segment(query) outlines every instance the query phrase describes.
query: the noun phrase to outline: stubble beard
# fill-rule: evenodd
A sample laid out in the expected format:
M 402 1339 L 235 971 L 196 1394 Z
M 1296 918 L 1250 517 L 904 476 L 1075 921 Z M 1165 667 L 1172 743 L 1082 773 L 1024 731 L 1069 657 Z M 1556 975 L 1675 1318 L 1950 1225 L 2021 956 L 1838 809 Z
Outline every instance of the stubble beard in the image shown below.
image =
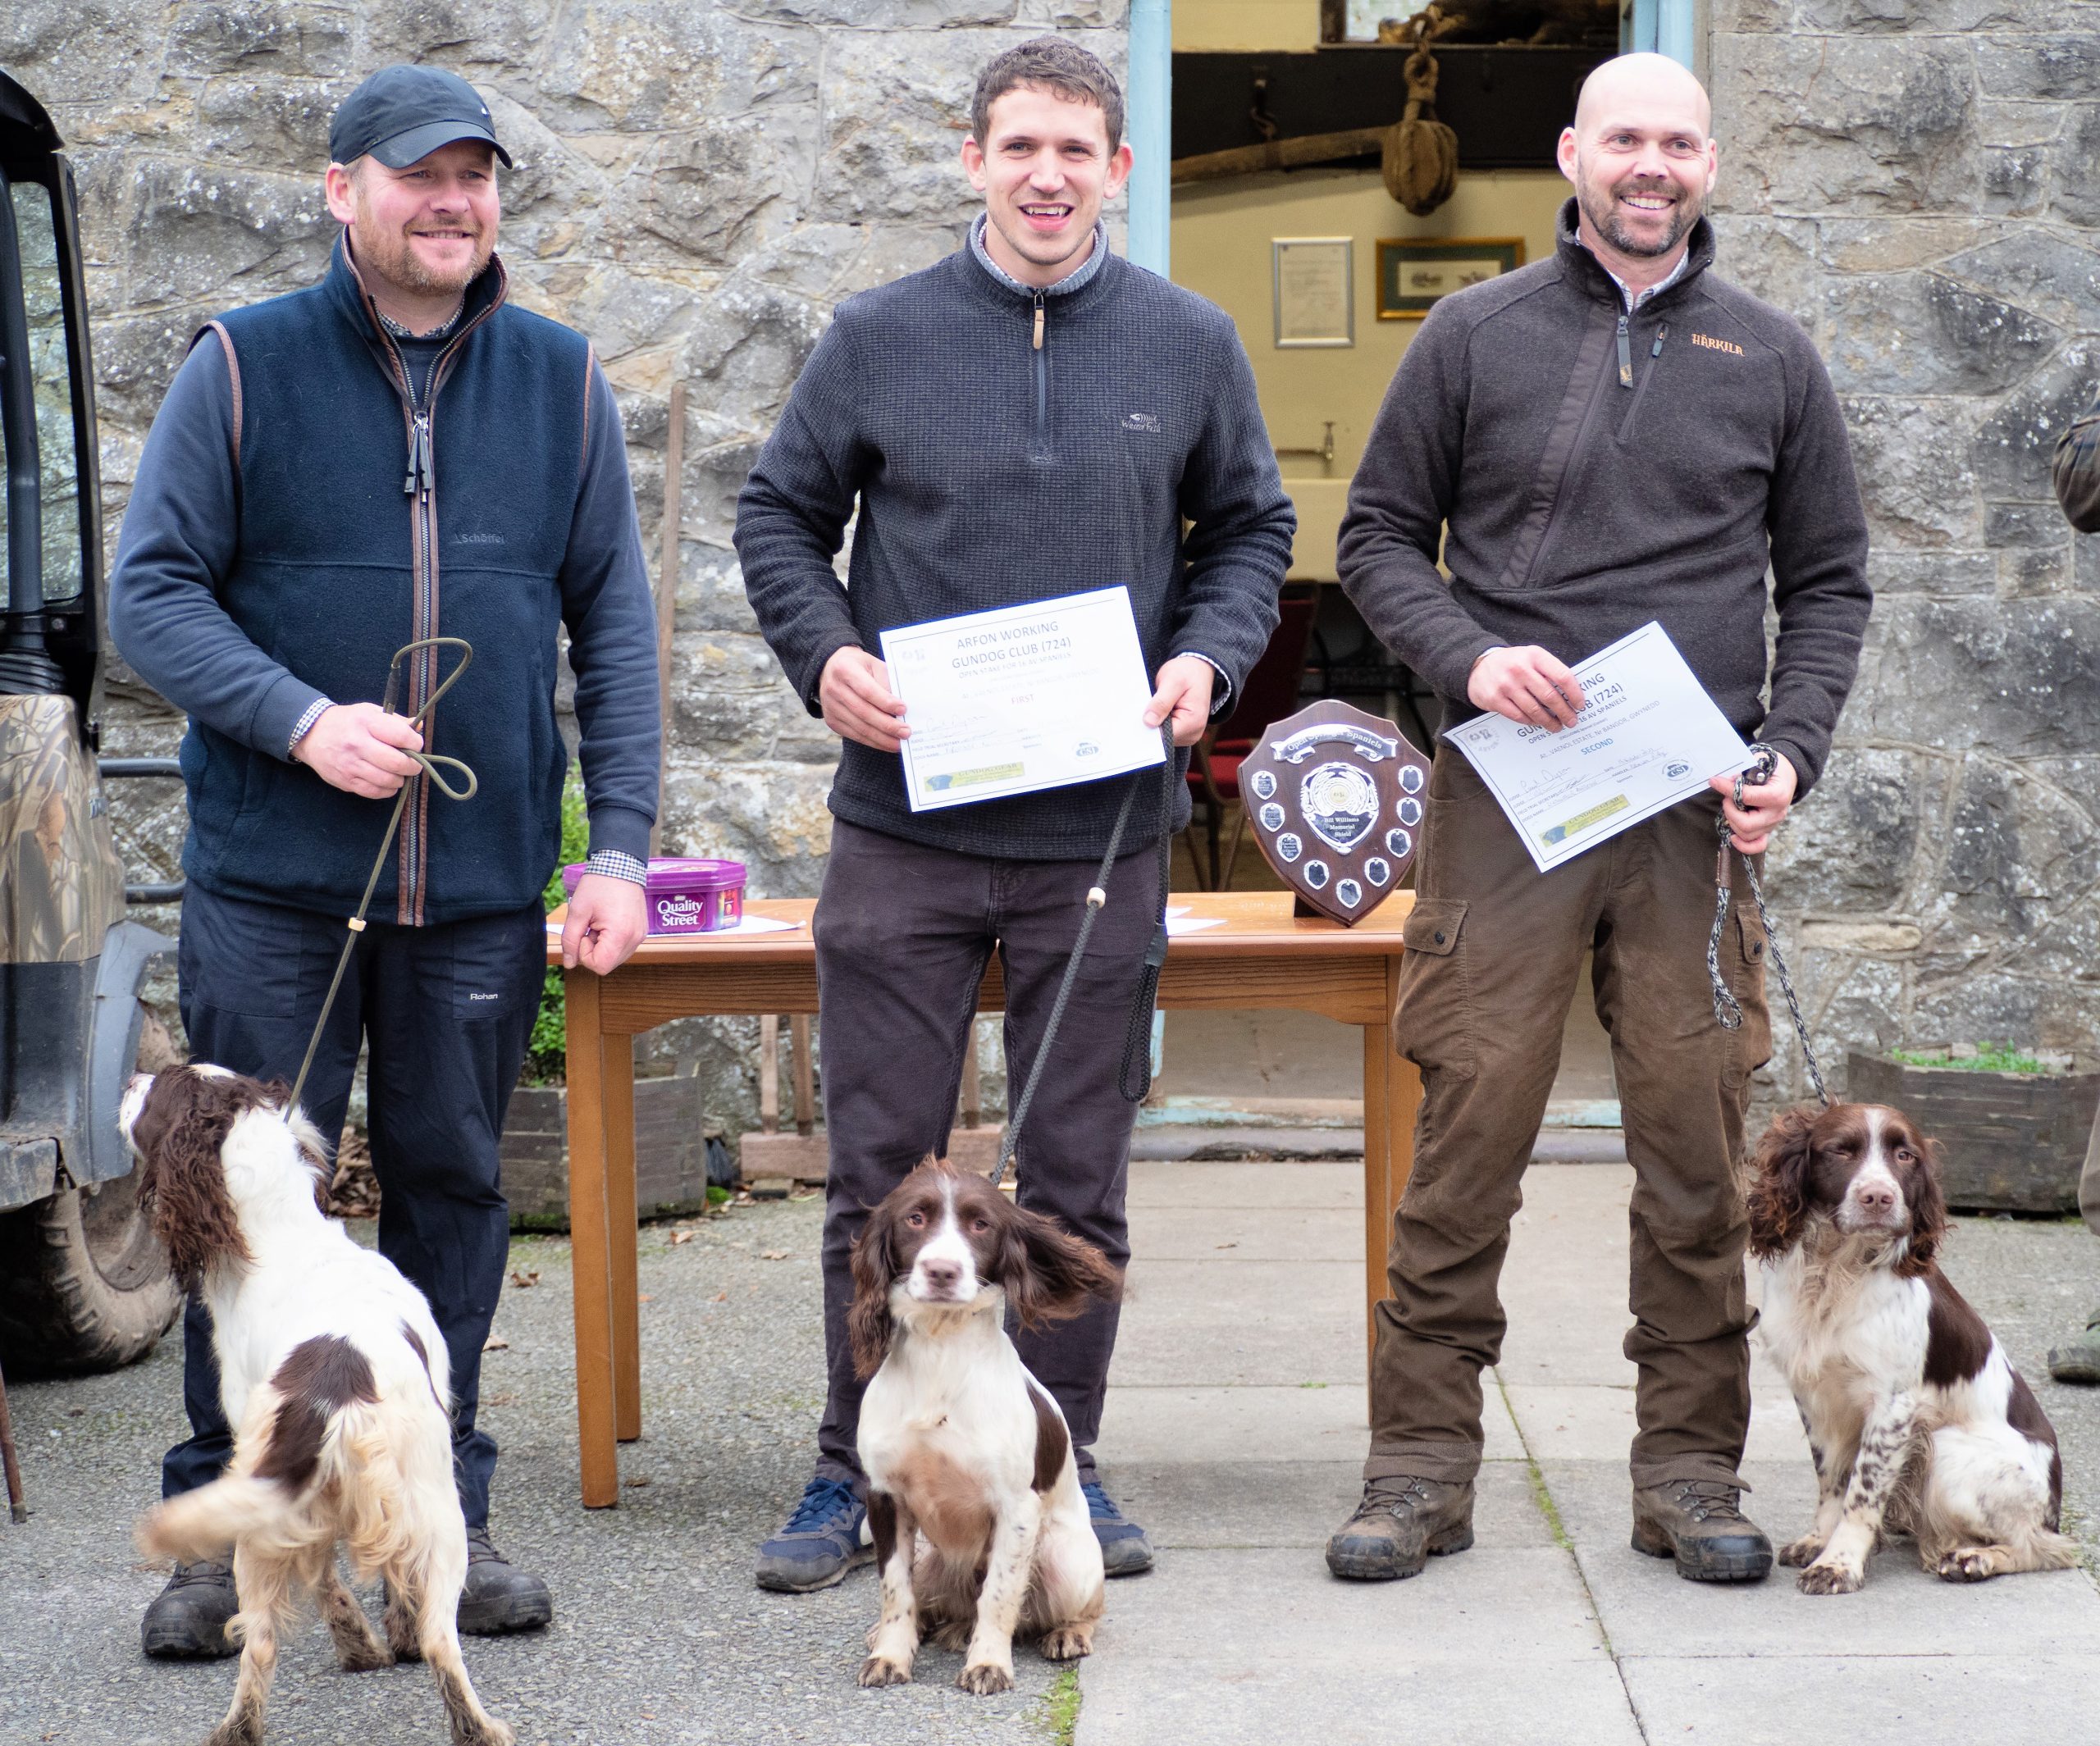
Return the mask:
M 1597 234 L 1616 249 L 1627 255 L 1643 258 L 1661 258 L 1675 248 L 1702 215 L 1703 198 L 1676 183 L 1658 183 L 1650 179 L 1630 178 L 1609 186 L 1586 180 L 1578 197 L 1582 210 Z M 1615 200 L 1621 192 L 1669 192 L 1676 201 L 1659 241 L 1650 241 L 1630 230 L 1619 218 Z
M 358 228 L 364 233 L 356 238 L 358 260 L 401 291 L 418 296 L 459 295 L 486 268 L 493 251 L 493 243 L 485 232 L 474 239 L 473 253 L 466 267 L 448 271 L 433 272 L 417 255 L 406 230 L 390 234 L 381 233 L 368 221 Z

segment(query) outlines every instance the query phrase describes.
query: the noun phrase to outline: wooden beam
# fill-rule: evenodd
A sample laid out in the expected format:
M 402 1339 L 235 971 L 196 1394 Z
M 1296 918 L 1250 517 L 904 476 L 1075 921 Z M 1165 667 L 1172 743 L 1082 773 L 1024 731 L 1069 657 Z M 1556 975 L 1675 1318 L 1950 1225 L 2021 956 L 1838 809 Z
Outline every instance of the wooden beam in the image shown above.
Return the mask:
M 1176 185 L 1305 166 L 1381 154 L 1387 129 L 1363 128 L 1281 139 L 1178 158 L 1171 165 L 1171 182 Z
M 681 572 L 680 545 L 683 440 L 687 400 L 687 383 L 682 379 L 673 383 L 670 392 L 660 544 L 660 570 L 656 600 L 660 733 L 660 749 L 659 818 L 651 827 L 651 850 L 654 855 L 660 847 L 673 713 L 670 695 L 671 657 L 677 595 Z

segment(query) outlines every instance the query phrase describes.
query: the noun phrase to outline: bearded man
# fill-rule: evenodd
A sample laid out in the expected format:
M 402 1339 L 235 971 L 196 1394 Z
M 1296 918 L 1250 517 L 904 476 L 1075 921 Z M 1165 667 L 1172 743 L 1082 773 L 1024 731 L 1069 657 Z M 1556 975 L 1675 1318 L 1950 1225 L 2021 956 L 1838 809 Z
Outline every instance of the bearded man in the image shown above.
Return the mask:
M 1707 95 L 1688 71 L 1659 55 L 1613 60 L 1591 75 L 1557 156 L 1576 193 L 1562 210 L 1554 257 L 1438 302 L 1404 358 L 1355 476 L 1338 547 L 1340 581 L 1372 628 L 1443 699 L 1446 726 L 1486 711 L 1558 732 L 1583 704 L 1571 664 L 1657 619 L 1736 729 L 1772 750 L 1774 773 L 1734 799 L 1726 780 L 1542 874 L 1479 777 L 1449 744 L 1437 750 L 1395 1023 L 1395 1044 L 1423 1073 L 1413 1173 L 1394 1224 L 1388 1300 L 1377 1306 L 1365 1495 L 1326 1550 L 1336 1576 L 1390 1580 L 1472 1544 L 1472 1486 L 1482 1456 L 1481 1370 L 1497 1361 L 1504 1325 L 1497 1279 L 1586 953 L 1613 1052 L 1633 1188 L 1628 1356 L 1637 1367 L 1632 1543 L 1694 1580 L 1755 1581 L 1771 1568 L 1770 1541 L 1741 1513 L 1739 1472 L 1750 1410 L 1741 1160 L 1751 1074 L 1769 1055 L 1760 928 L 1740 888 L 1720 963 L 1745 1017 L 1737 1030 L 1717 1021 L 1705 955 L 1715 902 L 1718 816 L 1742 855 L 1755 855 L 1823 769 L 1868 619 L 1867 534 L 1838 406 L 1811 342 L 1789 317 L 1717 277 L 1704 205 L 1717 173 Z M 1768 565 L 1779 631 L 1767 669 Z
M 546 946 L 541 894 L 556 859 L 567 754 L 554 709 L 559 628 L 568 626 L 591 846 L 562 941 L 564 963 L 612 970 L 646 931 L 642 883 L 659 786 L 655 626 L 616 403 L 583 336 L 509 304 L 496 243 L 498 144 L 486 106 L 466 81 L 431 68 L 392 66 L 359 84 L 333 116 L 325 198 L 343 230 L 318 285 L 224 315 L 200 330 L 150 431 L 126 516 L 109 608 L 114 639 L 136 671 L 190 718 L 181 752 L 190 811 L 179 960 L 180 1009 L 193 1055 L 266 1080 L 296 1075 L 400 786 L 413 787 L 306 1083 L 304 1109 L 331 1142 L 341 1130 L 361 1045 L 368 1046 L 369 1136 L 382 1200 L 377 1246 L 427 1297 L 449 1348 L 456 1475 L 471 1545 L 459 1629 L 483 1634 L 542 1626 L 552 1616 L 547 1587 L 496 1553 L 486 1527 L 495 1443 L 477 1423 L 479 1366 L 509 1254 L 496 1145 L 538 1005 Z M 219 1562 L 180 1565 L 144 1620 L 144 1650 L 157 1657 L 231 1655 L 232 1575 Z M 194 1293 L 186 1311 L 185 1401 L 193 1433 L 163 1462 L 164 1496 L 210 1482 L 231 1453 L 206 1309 Z M 420 732 L 412 725 L 454 654 L 404 663 L 399 714 L 381 708 L 395 650 L 439 634 L 469 641 L 474 662 Z M 473 799 L 434 800 L 411 753 L 427 745 L 467 762 L 479 779 Z

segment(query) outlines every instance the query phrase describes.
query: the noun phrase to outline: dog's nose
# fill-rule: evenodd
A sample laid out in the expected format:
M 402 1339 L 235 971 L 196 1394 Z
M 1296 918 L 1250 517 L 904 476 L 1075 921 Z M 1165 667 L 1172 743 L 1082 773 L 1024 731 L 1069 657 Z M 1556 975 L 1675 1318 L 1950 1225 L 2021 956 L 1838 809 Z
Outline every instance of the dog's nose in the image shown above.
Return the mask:
M 920 1265 L 928 1290 L 938 1292 L 952 1292 L 958 1287 L 961 1274 L 961 1263 L 952 1260 L 924 1259 Z
M 1870 1183 L 1860 1184 L 1854 1191 L 1854 1197 L 1864 1210 L 1878 1213 L 1888 1211 L 1894 1206 L 1897 1197 L 1894 1185 L 1885 1183 Z

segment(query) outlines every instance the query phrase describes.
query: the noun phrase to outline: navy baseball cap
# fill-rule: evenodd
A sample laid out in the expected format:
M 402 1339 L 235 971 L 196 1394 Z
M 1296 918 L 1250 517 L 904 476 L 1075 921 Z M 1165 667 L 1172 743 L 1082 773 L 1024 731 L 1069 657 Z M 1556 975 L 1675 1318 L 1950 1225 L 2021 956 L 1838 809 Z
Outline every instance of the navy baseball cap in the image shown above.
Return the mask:
M 432 67 L 398 64 L 374 72 L 345 97 L 333 115 L 329 137 L 331 162 L 344 165 L 368 153 L 391 169 L 404 169 L 450 142 L 467 138 L 487 142 L 507 169 L 512 161 L 493 133 L 489 109 L 472 86 L 458 75 Z

